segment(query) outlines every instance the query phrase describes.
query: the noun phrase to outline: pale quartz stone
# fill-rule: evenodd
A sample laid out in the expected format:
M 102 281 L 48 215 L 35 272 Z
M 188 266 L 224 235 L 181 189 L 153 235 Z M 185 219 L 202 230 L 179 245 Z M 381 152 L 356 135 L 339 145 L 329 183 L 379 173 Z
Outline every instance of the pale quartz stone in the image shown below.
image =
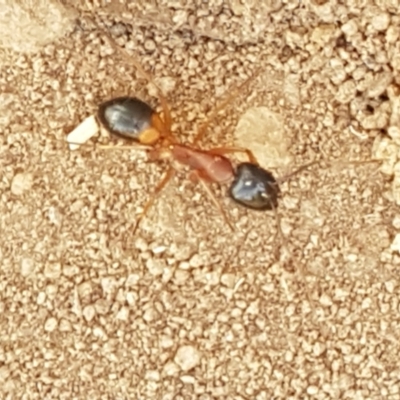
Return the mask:
M 33 184 L 33 175 L 29 173 L 17 173 L 12 180 L 11 187 L 11 191 L 13 195 L 19 196 L 26 192 L 30 190 Z
M 191 385 L 195 384 L 196 380 L 195 377 L 188 375 L 183 375 L 185 376 L 181 376 L 180 379 L 183 383 L 188 384 L 193 384 Z
M 326 348 L 326 345 L 323 343 L 318 342 L 314 344 L 313 349 L 313 354 L 317 357 L 318 357 L 322 354 L 323 354 Z
M 81 298 L 83 298 L 87 297 L 91 295 L 93 290 L 92 287 L 91 283 L 88 281 L 84 282 L 82 282 L 78 287 L 78 293 Z
M 400 162 L 397 162 L 394 167 L 394 178 L 392 184 L 392 189 L 394 201 L 396 202 L 396 204 L 400 205 Z
M 391 138 L 396 142 L 396 144 L 400 145 L 400 127 L 398 126 L 390 126 L 388 129 L 388 133 Z
M 382 31 L 386 30 L 389 26 L 390 22 L 390 15 L 387 13 L 380 13 L 382 14 L 375 15 L 372 20 L 371 23 L 371 24 L 375 30 Z
M 128 321 L 129 317 L 129 309 L 126 307 L 122 307 L 118 312 L 116 316 L 116 320 L 117 319 L 121 321 L 125 321 L 124 322 Z
M 314 29 L 311 35 L 311 40 L 320 45 L 321 46 L 323 46 L 330 41 L 335 31 L 335 25 L 331 24 L 325 24 L 319 26 Z
M 350 80 L 347 80 L 340 86 L 338 91 L 336 95 L 336 100 L 343 104 L 346 104 L 350 102 L 355 96 L 357 89 L 354 81 Z
M 195 347 L 188 345 L 185 346 L 181 346 L 178 350 L 175 356 L 174 360 L 177 365 L 184 371 L 188 371 L 192 369 L 197 366 L 200 362 L 200 353 Z
M 393 252 L 399 252 L 400 254 L 400 234 L 396 234 L 396 235 L 390 247 Z
M 162 372 L 168 376 L 172 376 L 176 375 L 179 371 L 179 366 L 175 363 L 171 361 L 166 364 L 165 365 Z
M 163 260 L 150 258 L 146 261 L 146 266 L 151 275 L 156 276 L 162 275 L 163 272 L 165 267 Z
M 381 172 L 388 175 L 393 175 L 395 165 L 397 161 L 397 157 L 398 149 L 395 143 L 387 137 L 377 137 L 374 143 L 372 151 L 373 158 L 384 161 L 380 167 Z
M 88 117 L 84 120 L 72 131 L 68 134 L 66 139 L 69 145 L 70 150 L 74 150 L 78 149 L 81 145 L 85 143 L 99 132 L 99 128 L 98 124 L 94 115 Z
M 225 286 L 229 288 L 233 288 L 235 286 L 236 278 L 234 274 L 226 273 L 221 276 L 221 283 Z
M 367 95 L 371 98 L 375 98 L 383 94 L 392 81 L 393 77 L 391 72 L 383 72 L 374 77 L 374 78 L 371 83 L 371 84 L 368 88 Z
M 322 294 L 319 300 L 321 305 L 326 306 L 328 307 L 332 305 L 332 300 L 329 295 L 325 294 Z
M 85 306 L 82 312 L 83 316 L 84 316 L 85 320 L 89 322 L 92 321 L 96 314 L 95 308 L 91 305 L 87 305 L 89 306 Z
M 353 36 L 356 32 L 357 34 L 358 28 L 357 23 L 355 19 L 354 19 L 347 21 L 341 28 L 342 32 L 346 35 L 349 36 Z
M 44 269 L 44 276 L 49 279 L 58 279 L 61 275 L 62 271 L 61 268 L 61 264 L 57 263 L 50 263 L 46 265 Z
M 286 101 L 287 101 L 295 106 L 299 106 L 301 103 L 301 99 L 299 85 L 299 81 L 300 77 L 299 74 L 295 74 L 291 73 L 293 74 L 287 74 L 284 79 L 283 86 L 284 96 Z
M 161 377 L 159 372 L 156 370 L 148 370 L 150 371 L 146 371 L 145 378 L 146 380 L 155 381 L 155 382 L 159 381 Z
M 20 269 L 21 273 L 22 276 L 26 277 L 32 274 L 33 271 L 34 273 L 35 267 L 35 263 L 34 259 L 30 258 L 23 258 L 21 261 L 21 265 Z
M 390 125 L 394 125 L 397 126 L 398 129 L 400 125 L 400 96 L 396 96 L 398 97 L 392 97 L 391 100 L 391 111 L 392 109 L 390 120 Z
M 56 319 L 52 317 L 48 319 L 47 319 L 44 327 L 45 331 L 49 332 L 53 332 L 57 327 L 58 323 Z

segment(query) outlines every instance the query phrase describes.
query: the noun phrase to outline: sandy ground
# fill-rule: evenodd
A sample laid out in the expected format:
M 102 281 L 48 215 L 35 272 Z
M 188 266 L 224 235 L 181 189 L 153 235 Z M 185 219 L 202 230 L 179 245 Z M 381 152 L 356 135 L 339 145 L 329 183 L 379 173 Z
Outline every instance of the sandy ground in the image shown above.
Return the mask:
M 293 1 L 264 3 L 231 1 L 183 5 L 177 1 L 100 8 L 89 2 L 81 8 L 65 9 L 54 1 L 34 9 L 5 3 L 0 20 L 3 28 L 0 85 L 0 195 L 0 259 L 0 399 L 250 399 L 400 399 L 400 367 L 399 240 L 400 220 L 397 177 L 400 66 L 398 1 L 358 2 Z M 285 243 L 277 234 L 274 212 L 256 213 L 236 206 L 226 195 L 226 187 L 212 187 L 236 229 L 231 232 L 204 192 L 181 175 L 170 183 L 134 234 L 135 220 L 167 166 L 149 162 L 142 151 L 103 150 L 98 144 L 118 142 L 103 135 L 71 153 L 64 136 L 95 110 L 100 102 L 119 95 L 133 94 L 159 107 L 153 88 L 107 44 L 108 36 L 127 48 L 163 88 L 173 110 L 174 130 L 185 144 L 190 142 L 202 122 L 220 100 L 259 68 L 262 72 L 215 118 L 200 146 L 205 147 L 244 144 L 256 150 L 261 163 L 280 177 L 309 161 L 320 160 L 321 164 L 283 184 L 279 212 Z M 385 163 L 352 164 L 348 161 L 368 161 L 375 157 L 383 158 Z

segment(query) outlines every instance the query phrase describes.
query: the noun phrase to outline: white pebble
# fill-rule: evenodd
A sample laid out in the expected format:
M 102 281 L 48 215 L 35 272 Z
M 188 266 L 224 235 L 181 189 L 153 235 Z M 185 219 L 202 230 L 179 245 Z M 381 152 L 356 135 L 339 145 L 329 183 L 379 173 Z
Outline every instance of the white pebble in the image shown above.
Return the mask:
M 163 272 L 165 267 L 163 260 L 157 259 L 153 259 L 151 258 L 146 261 L 146 266 L 148 270 L 151 275 L 156 276 L 162 275 Z
M 312 395 L 316 395 L 319 391 L 318 387 L 312 385 L 307 388 L 307 394 Z
M 332 305 L 332 300 L 330 296 L 326 294 L 322 294 L 319 300 L 321 305 L 326 306 L 328 307 Z
M 189 262 L 190 267 L 194 268 L 198 268 L 204 265 L 204 261 L 202 257 L 198 254 L 194 254 L 191 258 Z
M 33 178 L 32 174 L 28 173 L 19 173 L 14 176 L 14 177 L 11 184 L 11 190 L 12 194 L 18 196 L 31 189 L 33 182 Z
M 382 14 L 375 15 L 372 20 L 371 23 L 371 24 L 375 30 L 380 31 L 386 31 L 389 26 L 390 22 L 390 18 L 389 14 L 385 13 L 380 13 Z
M 93 116 L 88 117 L 71 132 L 68 135 L 66 139 L 69 144 L 70 150 L 75 150 L 79 148 L 83 144 L 87 142 L 93 136 L 98 133 L 99 129 L 95 116 L 91 115 Z
M 33 271 L 34 273 L 35 265 L 34 260 L 30 258 L 23 258 L 21 262 L 21 272 L 22 276 L 26 277 L 30 275 Z
M 40 292 L 37 297 L 37 299 L 36 303 L 39 305 L 43 305 L 45 303 L 46 299 L 46 294 L 44 292 Z
M 176 354 L 174 359 L 175 363 L 179 365 L 180 369 L 184 371 L 188 371 L 192 369 L 197 366 L 200 362 L 200 353 L 195 347 L 188 345 L 185 346 L 181 346 L 178 350 Z
M 400 252 L 400 234 L 396 234 L 396 235 L 391 245 L 391 250 L 394 252 Z
M 179 368 L 175 363 L 170 361 L 171 362 L 166 363 L 163 369 L 163 373 L 168 376 L 175 376 L 179 372 Z
M 183 375 L 185 376 L 181 376 L 180 379 L 183 383 L 188 384 L 192 384 L 193 386 L 196 382 L 196 381 L 195 377 L 188 375 Z
M 226 273 L 221 276 L 221 283 L 225 286 L 229 288 L 233 288 L 234 287 L 236 282 L 236 278 L 234 274 Z
M 116 316 L 116 319 L 124 322 L 128 321 L 129 315 L 129 309 L 126 307 L 122 307 L 118 312 Z
M 55 318 L 51 317 L 52 318 L 47 319 L 44 327 L 45 331 L 49 332 L 53 332 L 56 328 L 58 324 L 57 320 Z
M 89 306 L 84 307 L 83 311 L 83 315 L 86 321 L 88 322 L 92 321 L 96 313 L 95 308 L 91 305 L 87 305 Z
M 355 19 L 352 19 L 345 23 L 341 28 L 342 32 L 346 35 L 349 36 L 353 36 L 358 31 L 358 27 Z
M 146 371 L 145 378 L 146 380 L 153 381 L 157 382 L 160 381 L 161 375 L 160 377 L 160 373 L 156 370 L 148 370 L 150 371 Z

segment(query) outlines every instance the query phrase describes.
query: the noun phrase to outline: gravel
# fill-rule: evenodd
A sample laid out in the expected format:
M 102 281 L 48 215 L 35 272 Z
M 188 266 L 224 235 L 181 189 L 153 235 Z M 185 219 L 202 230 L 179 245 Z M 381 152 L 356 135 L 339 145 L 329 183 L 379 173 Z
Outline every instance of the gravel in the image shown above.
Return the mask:
M 38 1 L 35 10 L 23 2 L 6 1 L 0 14 L 1 40 L 0 109 L 0 261 L 0 397 L 43 399 L 217 399 L 400 399 L 399 339 L 400 325 L 399 271 L 400 137 L 400 20 L 397 1 L 227 1 L 192 2 L 162 0 L 155 2 L 110 2 L 102 8 L 95 1 L 77 2 Z M 283 183 L 278 215 L 284 237 L 279 234 L 275 212 L 260 213 L 243 209 L 229 201 L 225 188 L 212 187 L 236 229 L 232 233 L 201 188 L 178 173 L 134 232 L 135 222 L 166 167 L 163 163 L 149 163 L 145 151 L 102 149 L 99 144 L 119 142 L 103 132 L 72 152 L 64 137 L 94 112 L 100 102 L 122 95 L 135 95 L 160 110 L 153 86 L 136 71 L 136 59 L 165 92 L 172 109 L 174 131 L 183 143 L 190 143 L 201 124 L 226 94 L 234 94 L 229 104 L 217 114 L 200 144 L 204 148 L 239 145 L 259 150 L 262 164 L 280 178 L 309 162 L 319 160 L 319 164 Z M 132 55 L 132 63 L 109 45 L 110 36 Z M 259 75 L 237 94 L 234 89 L 258 70 Z

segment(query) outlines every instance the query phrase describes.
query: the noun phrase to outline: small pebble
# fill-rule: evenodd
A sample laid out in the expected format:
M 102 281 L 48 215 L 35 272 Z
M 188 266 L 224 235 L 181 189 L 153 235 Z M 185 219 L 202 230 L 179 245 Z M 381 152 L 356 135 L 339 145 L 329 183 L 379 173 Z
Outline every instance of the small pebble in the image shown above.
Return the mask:
M 56 319 L 52 317 L 46 320 L 44 328 L 46 332 L 53 332 L 57 327 L 58 323 Z
M 22 194 L 27 191 L 30 190 L 33 184 L 33 178 L 32 174 L 28 173 L 19 173 L 14 176 L 14 177 L 11 184 L 11 193 L 17 196 L 23 195 Z
M 184 371 L 188 371 L 192 369 L 197 366 L 200 362 L 200 353 L 195 347 L 188 345 L 179 348 L 175 356 L 174 360 L 177 365 Z

